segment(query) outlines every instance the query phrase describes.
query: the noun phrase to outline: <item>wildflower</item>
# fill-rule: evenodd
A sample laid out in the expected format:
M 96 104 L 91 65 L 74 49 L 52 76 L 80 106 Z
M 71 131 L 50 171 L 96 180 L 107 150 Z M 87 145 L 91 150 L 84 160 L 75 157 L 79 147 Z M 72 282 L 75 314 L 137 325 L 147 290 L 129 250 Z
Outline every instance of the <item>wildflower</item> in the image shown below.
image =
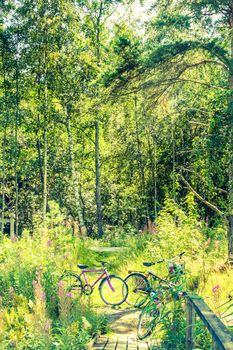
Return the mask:
M 45 332 L 49 333 L 48 332 L 50 331 L 51 325 L 51 321 L 50 320 L 46 320 L 44 327 Z
M 13 242 L 14 244 L 17 240 L 17 238 L 15 234 L 11 237 L 12 244 Z
M 62 281 L 59 281 L 58 283 L 58 287 L 63 287 L 64 285 Z
M 183 296 L 183 292 L 179 291 L 181 292 L 178 292 L 178 296 L 181 297 Z
M 15 291 L 13 287 L 10 287 L 9 290 L 9 294 L 12 296 L 13 295 Z
M 45 299 L 46 301 L 46 295 L 44 291 L 41 291 L 40 294 L 40 299 L 44 301 Z
M 51 247 L 53 242 L 50 238 L 47 242 L 47 246 L 50 247 Z
M 71 297 L 72 299 L 73 295 L 71 292 L 69 292 L 65 295 L 67 295 L 67 297 Z
M 204 249 L 208 249 L 210 244 L 211 240 L 209 237 L 208 239 L 204 244 Z
M 215 293 L 217 293 L 221 288 L 219 284 L 218 284 L 212 288 L 212 292 Z
M 219 240 L 215 240 L 215 249 L 218 250 L 219 249 L 220 241 Z

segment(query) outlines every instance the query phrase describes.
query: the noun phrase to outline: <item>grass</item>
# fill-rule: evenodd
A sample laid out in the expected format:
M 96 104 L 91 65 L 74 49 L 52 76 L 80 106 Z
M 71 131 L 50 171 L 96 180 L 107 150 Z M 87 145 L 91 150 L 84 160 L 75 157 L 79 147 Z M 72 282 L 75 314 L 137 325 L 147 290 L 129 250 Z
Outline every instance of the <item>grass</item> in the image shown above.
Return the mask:
M 71 309 L 72 303 L 63 295 L 59 295 L 58 286 L 58 281 L 64 270 L 72 270 L 80 273 L 76 263 L 83 263 L 91 266 L 99 265 L 98 260 L 107 260 L 110 264 L 108 268 L 109 273 L 115 273 L 124 278 L 128 275 L 128 270 L 146 271 L 142 261 L 157 261 L 163 258 L 169 259 L 182 251 L 187 251 L 183 259 L 186 267 L 187 277 L 187 288 L 203 296 L 211 308 L 220 313 L 219 306 L 226 301 L 233 288 L 233 271 L 225 265 L 227 244 L 223 228 L 209 229 L 196 217 L 186 213 L 169 202 L 167 207 L 161 212 L 157 222 L 157 229 L 155 234 L 136 234 L 134 229 L 127 228 L 127 235 L 122 227 L 109 232 L 104 241 L 93 240 L 88 238 L 84 240 L 72 236 L 70 232 L 60 224 L 51 224 L 45 236 L 39 228 L 32 237 L 26 230 L 20 239 L 12 241 L 4 236 L 0 242 L 0 334 L 1 350 L 8 350 L 9 346 L 18 349 L 49 350 L 84 349 L 87 342 L 94 334 L 107 331 L 107 318 L 104 314 L 104 304 L 99 295 L 98 285 L 91 296 L 83 296 L 80 303 Z M 173 332 L 171 326 L 165 338 L 167 344 L 182 343 L 185 320 L 181 317 L 176 321 L 179 326 L 179 332 Z M 89 248 L 104 246 L 123 246 L 128 248 L 120 252 L 110 253 L 93 251 Z M 156 264 L 152 269 L 160 276 L 167 276 L 167 264 Z M 208 349 L 208 344 L 203 343 L 206 338 L 203 327 L 199 326 L 197 336 L 204 349 Z M 91 283 L 97 277 L 88 275 Z

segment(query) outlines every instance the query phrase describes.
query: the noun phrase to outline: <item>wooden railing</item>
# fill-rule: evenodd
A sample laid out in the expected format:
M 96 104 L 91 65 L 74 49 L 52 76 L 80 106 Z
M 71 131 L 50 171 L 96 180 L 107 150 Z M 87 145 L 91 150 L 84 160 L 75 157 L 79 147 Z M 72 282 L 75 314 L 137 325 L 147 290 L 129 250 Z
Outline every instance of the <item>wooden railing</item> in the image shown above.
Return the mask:
M 194 339 L 195 316 L 195 312 L 197 314 L 207 328 L 212 337 L 212 350 L 233 350 L 233 335 L 227 328 L 223 323 L 217 316 L 208 306 L 203 299 L 196 295 L 187 294 L 186 298 L 187 302 L 187 319 L 186 342 L 186 349 L 191 350 L 195 348 Z

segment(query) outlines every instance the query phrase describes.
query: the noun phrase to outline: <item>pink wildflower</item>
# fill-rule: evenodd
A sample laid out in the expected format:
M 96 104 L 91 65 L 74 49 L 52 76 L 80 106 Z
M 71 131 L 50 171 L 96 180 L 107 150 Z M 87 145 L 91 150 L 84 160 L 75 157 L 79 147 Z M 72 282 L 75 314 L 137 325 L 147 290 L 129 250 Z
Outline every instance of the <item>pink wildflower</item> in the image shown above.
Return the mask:
M 59 281 L 58 283 L 58 287 L 63 287 L 64 285 L 62 281 Z
M 51 321 L 50 320 L 46 320 L 44 327 L 45 332 L 49 332 L 51 327 Z
M 208 239 L 204 244 L 204 249 L 208 249 L 210 244 L 211 240 L 209 237 Z
M 68 296 L 66 297 L 71 297 L 72 299 L 73 294 L 70 292 L 69 291 L 66 295 Z
M 212 292 L 215 293 L 217 293 L 221 288 L 219 284 L 218 284 L 212 288 Z
M 50 247 L 51 247 L 53 242 L 50 238 L 47 242 L 47 246 Z

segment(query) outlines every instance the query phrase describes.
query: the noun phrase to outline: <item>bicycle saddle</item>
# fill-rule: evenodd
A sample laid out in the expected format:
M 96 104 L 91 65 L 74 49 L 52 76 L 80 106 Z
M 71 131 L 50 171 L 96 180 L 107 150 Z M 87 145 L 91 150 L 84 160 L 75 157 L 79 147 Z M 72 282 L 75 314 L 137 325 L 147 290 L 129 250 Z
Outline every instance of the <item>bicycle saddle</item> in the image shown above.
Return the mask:
M 89 268 L 88 267 L 88 265 L 86 265 L 78 264 L 77 266 L 81 269 Z
M 149 267 L 153 265 L 155 265 L 155 263 L 153 262 L 143 262 L 143 265 L 147 267 Z

